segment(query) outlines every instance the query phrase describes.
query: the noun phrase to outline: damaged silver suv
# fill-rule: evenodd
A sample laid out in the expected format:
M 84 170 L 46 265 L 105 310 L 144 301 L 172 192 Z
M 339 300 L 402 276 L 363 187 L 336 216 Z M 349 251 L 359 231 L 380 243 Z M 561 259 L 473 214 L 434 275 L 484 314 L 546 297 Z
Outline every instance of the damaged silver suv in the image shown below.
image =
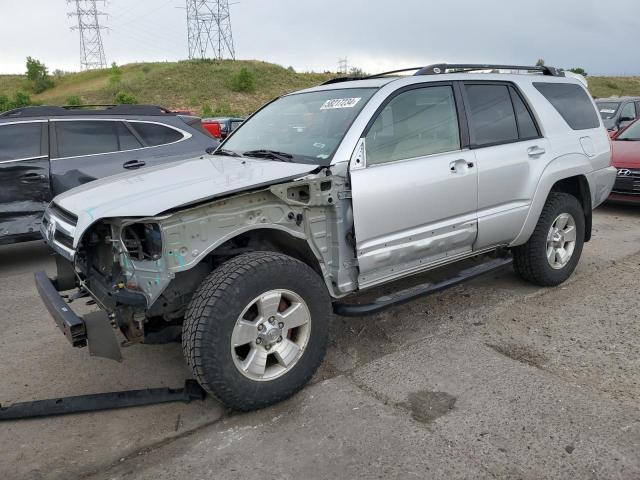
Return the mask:
M 331 315 L 364 315 L 437 290 L 512 262 L 521 278 L 542 286 L 559 285 L 571 275 L 591 234 L 592 210 L 609 196 L 617 172 L 610 164 L 610 141 L 583 81 L 550 67 L 442 64 L 358 79 L 337 79 L 320 86 L 280 97 L 258 111 L 209 155 L 100 180 L 57 196 L 44 214 L 41 233 L 58 255 L 58 277 L 49 280 L 44 272 L 36 273 L 36 284 L 50 313 L 74 347 L 89 345 L 92 354 L 121 359 L 116 330 L 126 337 L 125 344 L 152 343 L 181 338 L 186 360 L 200 384 L 228 406 L 242 410 L 261 408 L 292 395 L 312 377 L 324 357 Z M 364 304 L 343 299 L 356 292 L 472 257 L 481 258 L 444 281 L 412 287 Z M 74 313 L 67 301 L 88 296 L 101 310 L 82 318 Z

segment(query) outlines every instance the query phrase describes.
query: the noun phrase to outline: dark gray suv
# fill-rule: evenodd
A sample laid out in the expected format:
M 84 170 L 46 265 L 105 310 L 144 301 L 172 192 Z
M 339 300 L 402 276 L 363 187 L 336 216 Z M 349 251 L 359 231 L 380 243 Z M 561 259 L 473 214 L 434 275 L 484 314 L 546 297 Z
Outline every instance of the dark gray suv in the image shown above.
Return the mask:
M 640 97 L 613 97 L 609 98 L 596 99 L 596 103 L 604 124 L 609 131 L 616 131 L 625 128 L 630 124 L 640 117 Z
M 39 225 L 44 210 L 53 197 L 69 189 L 96 179 L 123 172 L 184 159 L 203 154 L 208 148 L 217 146 L 219 142 L 202 130 L 199 118 L 172 113 L 160 107 L 141 105 L 119 105 L 100 108 L 28 107 L 10 111 L 0 115 L 0 245 L 41 238 L 39 231 Z

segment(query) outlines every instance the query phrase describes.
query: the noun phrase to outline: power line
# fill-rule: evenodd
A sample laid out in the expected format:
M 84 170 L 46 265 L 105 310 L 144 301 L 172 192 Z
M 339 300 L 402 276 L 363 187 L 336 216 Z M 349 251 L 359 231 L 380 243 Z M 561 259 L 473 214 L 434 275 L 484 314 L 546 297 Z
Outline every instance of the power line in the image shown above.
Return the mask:
M 232 59 L 236 60 L 230 19 L 229 0 L 186 0 L 188 35 L 189 59 L 201 59 L 210 58 L 210 48 L 214 58 L 221 59 L 228 55 Z
M 67 0 L 67 4 L 75 4 L 75 10 L 68 13 L 68 17 L 76 17 L 78 24 L 70 28 L 73 30 L 78 30 L 80 35 L 80 61 L 81 69 L 85 70 L 106 68 L 107 64 L 102 41 L 101 30 L 105 28 L 99 24 L 99 18 L 105 14 L 97 10 L 96 0 Z
M 339 69 L 338 72 L 342 74 L 348 74 L 349 67 L 348 66 L 348 60 L 345 56 L 345 58 L 340 58 L 338 62 Z

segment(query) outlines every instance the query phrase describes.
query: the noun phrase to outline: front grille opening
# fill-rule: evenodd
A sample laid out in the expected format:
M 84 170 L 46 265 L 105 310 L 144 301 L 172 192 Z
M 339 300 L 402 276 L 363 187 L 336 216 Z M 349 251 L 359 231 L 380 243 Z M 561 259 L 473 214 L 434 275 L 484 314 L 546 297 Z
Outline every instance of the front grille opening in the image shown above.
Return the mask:
M 77 225 L 78 217 L 54 203 L 52 203 L 50 207 L 50 211 L 57 217 L 61 219 L 67 223 L 75 227 Z
M 73 250 L 73 238 L 69 236 L 58 230 L 56 230 L 54 237 L 55 242 L 56 242 L 60 244 L 69 249 Z

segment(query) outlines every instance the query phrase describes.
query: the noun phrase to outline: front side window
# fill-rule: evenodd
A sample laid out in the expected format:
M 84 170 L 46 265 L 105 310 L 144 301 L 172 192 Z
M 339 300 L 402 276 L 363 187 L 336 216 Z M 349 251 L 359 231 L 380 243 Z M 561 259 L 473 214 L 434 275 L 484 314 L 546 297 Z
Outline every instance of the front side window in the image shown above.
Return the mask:
M 512 142 L 519 139 L 518 130 L 514 109 L 508 87 L 507 85 L 484 84 L 465 84 L 471 144 L 476 147 Z
M 596 128 L 600 126 L 600 122 L 598 115 L 586 90 L 579 85 L 570 83 L 552 83 L 534 82 L 533 85 L 551 104 L 558 112 L 573 130 L 580 130 Z
M 123 122 L 117 121 L 83 120 L 79 121 L 56 121 L 56 133 L 58 153 L 59 158 L 111 153 L 141 148 L 141 144 L 129 130 Z
M 182 133 L 172 128 L 166 126 L 153 123 L 131 122 L 130 123 L 146 144 L 148 146 L 158 146 L 176 142 L 183 139 L 184 137 Z
M 452 151 L 460 149 L 460 135 L 454 95 L 452 86 L 435 86 L 409 90 L 395 96 L 384 108 L 377 117 L 366 136 L 366 151 L 367 165 L 372 165 Z
M 240 154 L 258 155 L 256 151 L 269 150 L 288 154 L 294 162 L 328 165 L 332 157 L 352 123 L 365 105 L 378 89 L 372 88 L 343 88 L 294 94 L 282 97 L 269 104 L 246 121 L 223 144 L 222 149 Z
M 24 159 L 37 157 L 41 155 L 41 144 L 42 122 L 32 122 L 30 123 L 21 123 L 5 125 L 0 125 L 0 161 L 7 161 Z

